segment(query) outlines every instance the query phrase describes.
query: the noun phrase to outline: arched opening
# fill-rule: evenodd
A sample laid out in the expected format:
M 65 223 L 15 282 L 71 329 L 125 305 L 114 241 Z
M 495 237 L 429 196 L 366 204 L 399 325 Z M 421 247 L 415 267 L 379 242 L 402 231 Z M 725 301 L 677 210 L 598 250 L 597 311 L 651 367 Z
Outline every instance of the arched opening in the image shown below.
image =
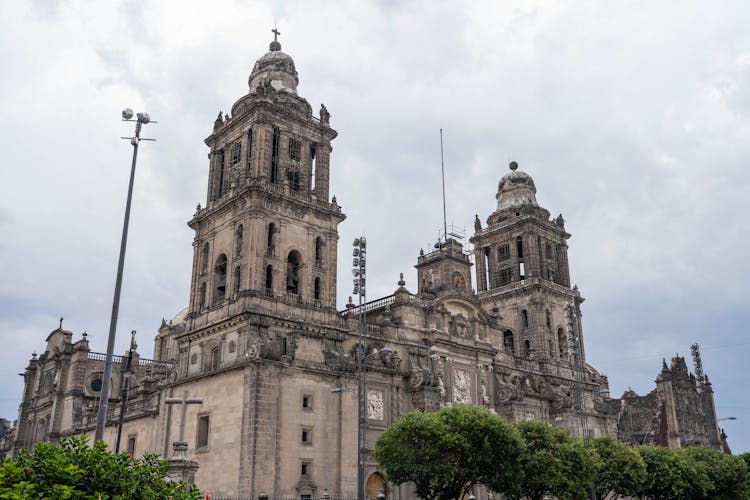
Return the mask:
M 219 302 L 225 298 L 226 290 L 227 266 L 227 258 L 225 254 L 221 254 L 218 258 L 214 267 L 214 280 L 216 293 L 214 298 L 215 302 Z
M 314 190 L 315 186 L 317 161 L 316 160 L 316 144 L 311 144 L 309 149 L 310 157 L 310 178 L 309 180 L 310 190 Z
M 525 309 L 521 311 L 522 321 L 522 326 L 525 328 L 529 327 L 529 319 L 527 309 L 526 311 Z
M 273 285 L 273 268 L 270 264 L 266 268 L 265 279 L 265 283 L 266 293 L 272 295 Z
M 315 301 L 316 300 L 320 300 L 321 296 L 321 281 L 319 277 L 316 277 L 314 281 L 314 291 L 313 289 L 314 295 L 313 293 Z
M 548 330 L 551 330 L 552 328 L 552 318 L 551 313 L 549 309 L 548 308 L 545 312 L 546 320 L 546 326 Z
M 272 154 L 271 158 L 270 181 L 272 183 L 278 182 L 279 151 L 280 133 L 279 129 L 274 128 L 273 132 L 272 141 Z
M 204 309 L 206 305 L 207 286 L 205 282 L 203 282 L 200 287 L 198 305 L 199 309 Z
M 239 294 L 240 288 L 241 290 L 241 268 L 237 265 L 234 270 L 233 277 L 233 291 L 235 295 Z
M 275 255 L 275 243 L 276 225 L 273 223 L 269 223 L 267 233 L 267 254 L 271 256 Z
M 298 294 L 299 292 L 300 271 L 302 260 L 300 253 L 295 250 L 293 250 L 288 254 L 287 261 L 286 290 L 291 293 Z
M 236 228 L 235 239 L 235 255 L 241 255 L 242 251 L 244 229 L 242 223 Z
M 525 340 L 524 343 L 524 357 L 529 357 L 531 352 L 531 344 L 529 340 Z
M 515 353 L 514 340 L 514 336 L 512 331 L 506 330 L 503 334 L 503 347 L 504 351 L 513 354 Z
M 315 242 L 315 263 L 319 268 L 322 264 L 323 256 L 323 242 L 321 237 L 316 237 Z
M 480 287 L 485 290 L 489 288 L 490 280 L 490 248 L 485 246 L 483 253 L 483 257 L 484 271 L 481 277 L 483 286 L 484 287 Z
M 568 352 L 567 338 L 564 330 L 561 326 L 557 331 L 557 335 L 559 354 L 561 358 L 567 356 Z
M 208 268 L 209 260 L 209 244 L 205 243 L 202 250 L 201 264 L 201 268 L 202 272 L 203 273 L 207 272 Z
M 220 364 L 221 358 L 221 354 L 220 347 L 216 346 L 211 350 L 210 355 L 210 370 L 214 370 L 218 369 Z
M 374 472 L 368 477 L 365 490 L 367 500 L 377 500 L 379 494 L 386 495 L 386 487 L 384 479 L 382 475 L 378 472 Z

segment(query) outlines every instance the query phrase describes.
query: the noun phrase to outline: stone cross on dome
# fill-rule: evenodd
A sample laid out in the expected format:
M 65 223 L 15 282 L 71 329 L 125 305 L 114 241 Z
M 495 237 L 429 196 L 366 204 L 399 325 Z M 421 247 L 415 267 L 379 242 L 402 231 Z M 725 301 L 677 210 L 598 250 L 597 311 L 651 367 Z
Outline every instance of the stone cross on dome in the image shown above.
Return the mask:
M 275 27 L 271 30 L 274 35 L 274 39 L 270 44 L 270 48 L 269 46 L 270 51 L 280 51 L 281 49 L 281 45 L 277 38 L 281 34 L 279 30 Z

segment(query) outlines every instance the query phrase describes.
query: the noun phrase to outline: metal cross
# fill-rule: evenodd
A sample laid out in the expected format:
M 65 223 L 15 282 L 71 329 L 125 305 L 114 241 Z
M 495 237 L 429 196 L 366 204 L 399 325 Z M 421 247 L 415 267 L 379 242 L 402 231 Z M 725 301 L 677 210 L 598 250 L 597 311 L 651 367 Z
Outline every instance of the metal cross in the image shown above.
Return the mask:
M 274 41 L 277 41 L 277 36 L 281 34 L 276 27 L 272 30 L 271 30 L 274 35 Z
M 188 404 L 202 404 L 202 398 L 188 398 L 188 391 L 184 389 L 183 393 L 182 398 L 166 398 L 165 401 L 166 404 L 179 404 L 182 406 L 181 411 L 181 419 L 179 431 L 179 442 L 184 442 L 184 433 L 186 421 L 186 413 Z

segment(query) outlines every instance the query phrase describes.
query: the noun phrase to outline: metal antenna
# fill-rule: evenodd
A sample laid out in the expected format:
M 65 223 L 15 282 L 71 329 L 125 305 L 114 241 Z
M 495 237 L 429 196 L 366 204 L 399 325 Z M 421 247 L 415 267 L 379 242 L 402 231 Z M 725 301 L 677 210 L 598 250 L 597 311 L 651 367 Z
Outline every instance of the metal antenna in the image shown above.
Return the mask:
M 447 242 L 447 226 L 446 207 L 445 184 L 444 156 L 443 151 L 443 131 L 440 127 L 440 137 L 441 159 L 442 183 L 443 214 L 444 216 L 444 237 Z

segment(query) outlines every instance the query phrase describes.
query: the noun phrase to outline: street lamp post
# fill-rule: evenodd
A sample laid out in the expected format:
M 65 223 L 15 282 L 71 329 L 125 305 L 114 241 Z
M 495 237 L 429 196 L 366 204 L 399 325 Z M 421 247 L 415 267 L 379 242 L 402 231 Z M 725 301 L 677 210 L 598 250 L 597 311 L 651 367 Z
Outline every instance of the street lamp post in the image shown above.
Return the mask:
M 354 278 L 353 293 L 358 296 L 358 340 L 356 352 L 357 361 L 358 403 L 357 416 L 358 420 L 357 437 L 357 500 L 365 500 L 364 483 L 364 466 L 363 451 L 365 442 L 365 382 L 364 378 L 365 360 L 364 334 L 365 326 L 365 312 L 364 307 L 366 295 L 366 237 L 354 238 L 353 245 L 353 271 Z
M 100 404 L 97 417 L 97 424 L 95 434 L 95 441 L 102 440 L 106 423 L 112 371 L 112 364 L 120 297 L 129 223 L 137 155 L 139 142 L 143 140 L 155 141 L 155 139 L 140 138 L 140 133 L 142 126 L 149 123 L 158 123 L 151 120 L 148 113 L 137 113 L 136 119 L 133 119 L 133 111 L 129 108 L 122 110 L 122 121 L 135 122 L 135 133 L 133 137 L 121 137 L 124 139 L 128 139 L 133 147 L 133 151 L 128 191 L 123 226 L 113 302 L 103 377 L 102 383 Z

